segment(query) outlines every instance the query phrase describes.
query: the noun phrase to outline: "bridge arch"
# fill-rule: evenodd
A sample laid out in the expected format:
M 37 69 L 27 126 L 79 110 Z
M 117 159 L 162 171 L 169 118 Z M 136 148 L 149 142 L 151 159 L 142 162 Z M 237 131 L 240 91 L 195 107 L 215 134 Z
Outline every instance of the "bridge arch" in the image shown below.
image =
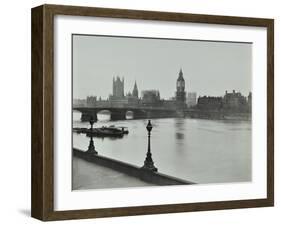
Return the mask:
M 127 120 L 134 119 L 134 111 L 130 110 L 127 110 L 126 113 L 126 118 Z
M 77 110 L 73 110 L 72 113 L 72 117 L 73 121 L 80 121 L 81 119 L 82 112 L 81 114 L 81 112 Z
M 109 110 L 99 110 L 101 111 L 97 111 L 97 120 L 100 121 L 107 121 L 111 120 L 111 111 Z

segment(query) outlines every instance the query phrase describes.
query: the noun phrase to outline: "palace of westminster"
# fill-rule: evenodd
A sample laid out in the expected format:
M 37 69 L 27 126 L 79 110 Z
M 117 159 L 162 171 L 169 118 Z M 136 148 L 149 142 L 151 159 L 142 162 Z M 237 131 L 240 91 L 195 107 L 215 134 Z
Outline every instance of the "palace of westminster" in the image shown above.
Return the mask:
M 84 100 L 74 100 L 74 104 L 83 105 L 89 107 L 93 107 L 105 105 L 118 106 L 118 107 L 127 106 L 149 106 L 153 107 L 174 108 L 176 107 L 181 109 L 194 108 L 201 110 L 225 110 L 241 112 L 251 112 L 252 96 L 251 91 L 247 97 L 243 96 L 240 92 L 235 92 L 235 90 L 229 93 L 230 92 L 225 91 L 225 95 L 222 97 L 202 96 L 197 98 L 196 92 L 188 92 L 186 98 L 186 89 L 185 82 L 182 69 L 180 69 L 176 83 L 176 91 L 174 97 L 168 100 L 161 99 L 159 90 L 145 90 L 141 92 L 140 96 L 136 80 L 132 92 L 128 92 L 125 96 L 124 83 L 124 78 L 121 79 L 119 76 L 113 78 L 112 93 L 107 100 L 98 99 L 96 96 L 89 96 Z

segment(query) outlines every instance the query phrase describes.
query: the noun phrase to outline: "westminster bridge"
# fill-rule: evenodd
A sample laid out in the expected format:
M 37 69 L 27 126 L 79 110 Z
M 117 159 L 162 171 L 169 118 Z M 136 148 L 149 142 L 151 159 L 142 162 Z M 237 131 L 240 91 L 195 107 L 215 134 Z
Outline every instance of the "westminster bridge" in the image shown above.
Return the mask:
M 160 118 L 179 117 L 183 116 L 183 112 L 176 108 L 159 107 L 147 106 L 128 106 L 130 105 L 125 106 L 74 106 L 72 110 L 81 112 L 81 121 L 88 121 L 92 118 L 97 121 L 97 114 L 102 111 L 109 111 L 111 116 L 111 120 L 125 120 L 128 112 L 132 112 L 133 114 L 133 118 L 136 119 Z

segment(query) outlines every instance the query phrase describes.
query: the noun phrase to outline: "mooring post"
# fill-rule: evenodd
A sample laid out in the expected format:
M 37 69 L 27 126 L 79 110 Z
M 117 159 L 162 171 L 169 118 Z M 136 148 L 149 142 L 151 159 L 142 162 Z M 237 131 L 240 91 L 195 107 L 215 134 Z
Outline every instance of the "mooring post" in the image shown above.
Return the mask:
M 151 121 L 149 120 L 147 125 L 146 128 L 148 132 L 148 148 L 145 161 L 144 160 L 144 164 L 142 168 L 143 169 L 145 169 L 150 170 L 154 172 L 157 172 L 157 168 L 154 165 L 154 163 L 152 159 L 151 148 L 150 140 L 152 127 Z
M 91 120 L 90 118 L 89 122 L 91 126 L 90 131 L 88 134 L 90 135 L 90 140 L 87 152 L 93 154 L 98 154 L 98 153 L 95 149 L 93 138 L 93 125 L 95 121 L 93 117 L 91 117 Z

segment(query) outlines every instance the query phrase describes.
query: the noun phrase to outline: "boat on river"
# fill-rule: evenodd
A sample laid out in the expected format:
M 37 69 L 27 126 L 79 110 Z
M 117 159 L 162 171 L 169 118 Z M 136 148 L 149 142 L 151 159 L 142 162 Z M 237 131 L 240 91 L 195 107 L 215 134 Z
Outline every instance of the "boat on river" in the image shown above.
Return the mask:
M 127 128 L 128 127 L 117 127 L 113 125 L 111 126 L 107 126 L 109 127 L 104 126 L 97 128 L 90 129 L 88 128 L 73 128 L 73 131 L 77 133 L 83 133 L 87 135 L 88 136 L 105 137 L 122 137 L 125 135 L 123 134 L 128 134 L 129 132 Z

